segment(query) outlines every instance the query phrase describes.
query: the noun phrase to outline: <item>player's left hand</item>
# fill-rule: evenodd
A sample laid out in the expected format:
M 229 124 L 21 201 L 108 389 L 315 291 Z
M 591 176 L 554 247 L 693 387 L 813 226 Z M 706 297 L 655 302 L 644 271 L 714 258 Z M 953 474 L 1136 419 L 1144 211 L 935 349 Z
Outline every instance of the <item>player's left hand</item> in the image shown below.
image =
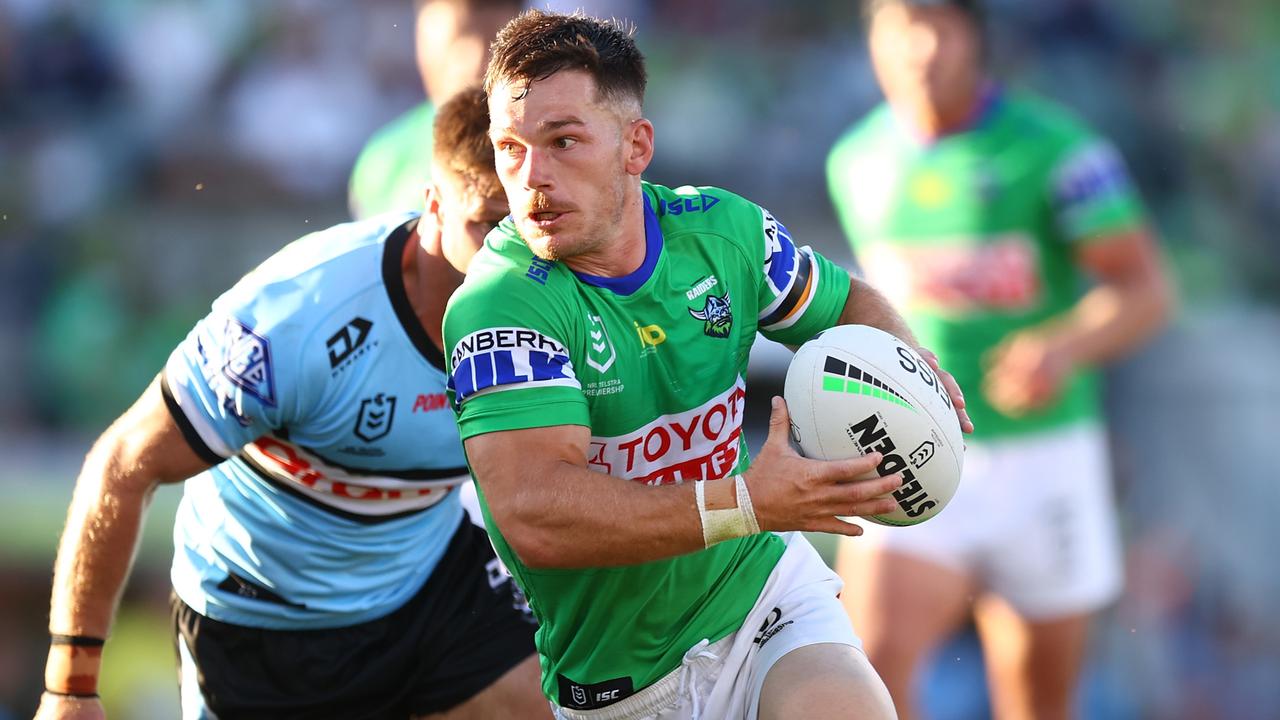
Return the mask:
M 937 356 L 932 351 L 918 346 L 916 351 L 932 368 L 945 387 L 955 409 L 963 433 L 970 433 L 974 432 L 974 426 L 965 409 L 965 401 L 963 393 L 952 375 L 940 367 Z
M 1068 348 L 1051 334 L 1032 330 L 1024 330 L 1010 335 L 989 351 L 984 360 L 986 368 L 982 390 L 993 407 L 1006 415 L 1020 417 L 1044 407 L 1058 397 L 1075 364 Z

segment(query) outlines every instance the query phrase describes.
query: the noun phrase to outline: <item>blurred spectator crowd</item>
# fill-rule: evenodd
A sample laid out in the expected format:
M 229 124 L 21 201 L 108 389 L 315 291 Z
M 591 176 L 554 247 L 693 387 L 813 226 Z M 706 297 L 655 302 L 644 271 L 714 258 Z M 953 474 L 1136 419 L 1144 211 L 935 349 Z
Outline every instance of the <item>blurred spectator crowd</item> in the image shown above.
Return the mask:
M 0 447 L 38 435 L 81 437 L 97 432 L 139 392 L 211 299 L 251 266 L 297 236 L 345 219 L 346 174 L 369 133 L 423 98 L 412 53 L 412 8 L 409 0 L 226 2 L 219 0 L 0 0 L 0 367 Z M 1280 423 L 1280 236 L 1280 5 L 1272 0 L 987 0 L 992 61 L 1005 82 L 1062 100 L 1118 144 L 1149 204 L 1180 281 L 1183 319 L 1146 355 L 1114 372 L 1110 399 L 1119 482 L 1131 551 L 1130 590 L 1099 633 L 1090 692 L 1109 717 L 1280 718 L 1280 620 L 1275 619 L 1280 571 L 1266 553 L 1280 538 L 1268 509 L 1280 506 L 1280 471 L 1265 461 Z M 648 177 L 661 183 L 721 184 L 767 205 L 805 242 L 848 262 L 824 188 L 823 159 L 837 136 L 879 98 L 865 52 L 856 2 L 829 0 L 784 4 L 765 0 L 614 0 L 552 5 L 633 19 L 652 70 L 647 112 L 657 127 L 657 159 Z

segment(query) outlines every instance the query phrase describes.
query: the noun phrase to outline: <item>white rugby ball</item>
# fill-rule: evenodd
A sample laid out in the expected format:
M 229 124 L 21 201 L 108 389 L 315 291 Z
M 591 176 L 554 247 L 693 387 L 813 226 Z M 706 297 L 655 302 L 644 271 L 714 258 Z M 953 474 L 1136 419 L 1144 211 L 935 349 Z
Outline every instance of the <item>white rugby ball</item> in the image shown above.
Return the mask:
M 891 513 L 864 518 L 881 524 L 898 526 L 918 524 L 938 514 L 954 495 L 960 479 L 964 447 L 959 422 L 949 396 L 934 370 L 908 345 L 889 333 L 864 325 L 841 325 L 823 332 L 802 345 L 791 360 L 785 380 L 784 396 L 791 418 L 791 436 L 805 457 L 833 460 L 845 459 L 880 451 L 884 458 L 875 471 L 882 476 L 902 471 L 904 483 L 893 495 L 899 506 Z

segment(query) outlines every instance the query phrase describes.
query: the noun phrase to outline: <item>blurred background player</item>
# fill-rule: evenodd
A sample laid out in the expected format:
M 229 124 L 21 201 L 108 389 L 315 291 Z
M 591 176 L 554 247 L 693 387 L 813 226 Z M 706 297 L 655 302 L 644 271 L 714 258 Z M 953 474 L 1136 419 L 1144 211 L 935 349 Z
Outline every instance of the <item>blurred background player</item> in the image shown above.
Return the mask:
M 213 311 L 194 328 L 144 394 L 93 446 L 79 478 L 57 559 L 50 617 L 51 645 L 39 718 L 101 716 L 96 690 L 100 654 L 133 556 L 142 515 L 157 484 L 187 480 L 174 531 L 173 602 L 184 717 L 299 717 L 398 718 L 439 713 L 458 718 L 537 717 L 549 711 L 540 693 L 531 619 L 480 529 L 465 521 L 456 489 L 467 473 L 452 412 L 445 401 L 441 325 L 445 305 L 484 236 L 508 211 L 494 168 L 483 94 L 476 88 L 443 105 L 435 121 L 434 184 L 426 193 L 426 212 L 393 214 L 313 233 L 285 247 L 213 303 Z
M 1170 311 L 1170 287 L 1143 209 L 1114 148 L 1053 103 L 1001 89 L 986 73 L 980 12 L 974 0 L 868 0 L 865 5 L 873 67 L 887 100 L 839 140 L 827 161 L 830 192 L 849 240 L 871 283 L 885 291 L 964 389 L 976 430 L 966 453 L 964 481 L 947 511 L 923 525 L 905 528 L 869 527 L 866 537 L 842 542 L 837 565 L 847 582 L 843 599 L 903 718 L 913 717 L 912 682 L 923 659 L 974 612 L 997 718 L 1069 718 L 1092 613 L 1116 598 L 1122 586 L 1121 558 L 1094 367 L 1133 351 L 1160 329 Z
M 349 205 L 353 218 L 363 218 L 384 212 L 420 209 L 423 191 L 430 179 L 432 145 L 422 139 L 430 138 L 435 107 L 466 86 L 479 84 L 487 61 L 489 47 L 498 29 L 521 10 L 521 0 L 415 0 L 415 45 L 417 65 L 427 99 L 378 130 L 358 155 L 349 183 Z

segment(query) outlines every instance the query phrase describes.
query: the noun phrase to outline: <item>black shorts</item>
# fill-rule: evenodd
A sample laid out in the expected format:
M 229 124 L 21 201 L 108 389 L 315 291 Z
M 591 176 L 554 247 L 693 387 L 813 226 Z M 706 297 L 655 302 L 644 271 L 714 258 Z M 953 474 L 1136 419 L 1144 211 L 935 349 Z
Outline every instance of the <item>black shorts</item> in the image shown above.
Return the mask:
M 198 683 L 205 705 L 222 720 L 306 718 L 395 718 L 444 711 L 474 696 L 533 653 L 535 624 L 510 578 L 499 574 L 497 560 L 485 533 L 465 518 L 427 583 L 409 602 L 386 617 L 349 627 L 298 631 L 261 629 L 223 623 L 199 615 L 174 595 L 171 600 L 177 641 L 186 643 L 198 671 Z

